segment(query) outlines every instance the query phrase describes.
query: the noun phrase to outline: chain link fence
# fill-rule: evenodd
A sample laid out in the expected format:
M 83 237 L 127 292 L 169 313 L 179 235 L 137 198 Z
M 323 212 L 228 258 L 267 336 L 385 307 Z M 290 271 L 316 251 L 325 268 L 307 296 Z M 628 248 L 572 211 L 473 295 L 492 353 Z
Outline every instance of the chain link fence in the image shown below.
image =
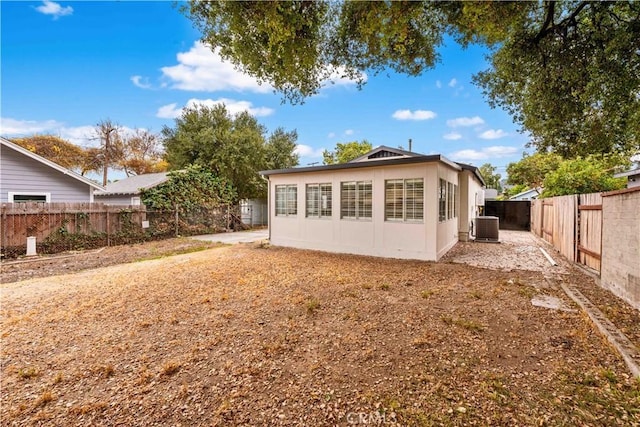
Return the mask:
M 243 223 L 240 207 L 236 205 L 226 205 L 213 208 L 202 207 L 186 211 L 179 209 L 168 211 L 156 211 L 137 206 L 133 207 L 107 205 L 91 203 L 16 203 L 2 205 L 0 216 L 0 253 L 4 259 L 15 258 L 26 254 L 28 237 L 36 237 L 37 253 L 50 254 L 75 250 L 83 250 L 115 245 L 136 243 L 173 237 L 215 233 L 248 229 L 250 225 Z

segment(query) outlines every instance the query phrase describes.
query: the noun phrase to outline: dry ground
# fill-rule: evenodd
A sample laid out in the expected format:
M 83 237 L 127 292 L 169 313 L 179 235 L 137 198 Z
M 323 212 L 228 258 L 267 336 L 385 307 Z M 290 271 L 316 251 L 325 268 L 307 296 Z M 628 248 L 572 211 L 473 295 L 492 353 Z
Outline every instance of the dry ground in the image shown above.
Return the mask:
M 632 425 L 640 423 L 640 382 L 630 379 L 623 363 L 579 311 L 561 312 L 532 306 L 529 299 L 537 293 L 563 296 L 545 282 L 542 272 L 521 270 L 503 271 L 446 262 L 436 263 L 391 260 L 249 245 L 242 245 L 2 285 L 1 417 L 3 425 L 392 425 Z

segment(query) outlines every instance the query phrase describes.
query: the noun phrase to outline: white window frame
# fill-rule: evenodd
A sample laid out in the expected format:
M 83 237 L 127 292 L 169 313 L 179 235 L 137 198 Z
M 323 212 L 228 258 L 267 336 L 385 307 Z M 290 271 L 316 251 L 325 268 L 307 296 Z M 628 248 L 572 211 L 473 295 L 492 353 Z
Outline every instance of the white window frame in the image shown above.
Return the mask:
M 45 196 L 45 203 L 51 203 L 51 192 L 37 192 L 21 191 L 19 192 L 8 192 L 8 203 L 24 203 L 27 201 L 19 201 L 15 202 L 14 200 L 15 196 Z M 42 203 L 44 202 L 34 201 L 37 202 Z
M 332 200 L 332 183 L 324 182 L 326 183 L 316 183 L 306 184 L 305 201 L 305 214 L 307 218 L 318 218 L 327 219 L 332 217 L 332 209 L 333 205 Z M 315 191 L 310 191 L 311 189 Z
M 139 196 L 135 196 L 131 197 L 131 206 L 140 206 L 142 205 L 141 201 L 141 197 Z
M 438 188 L 438 218 L 440 223 L 446 221 L 447 211 L 447 202 L 446 195 L 447 185 L 447 181 L 441 178 L 440 177 Z
M 409 178 L 407 179 L 395 179 L 385 180 L 385 221 L 394 222 L 406 222 L 419 223 L 424 221 L 424 178 Z M 418 182 L 422 184 L 421 189 L 422 197 L 418 199 L 414 197 L 412 206 L 410 206 L 409 199 L 409 194 L 410 190 L 408 184 L 416 183 Z M 410 210 L 413 214 L 413 217 L 409 217 L 408 213 Z M 389 184 L 393 185 L 396 188 L 389 188 Z M 416 209 L 418 205 L 421 205 L 421 210 Z M 392 210 L 394 215 L 390 216 L 390 210 Z M 389 199 L 390 195 L 394 200 Z M 417 210 L 420 216 L 416 215 Z
M 275 215 L 279 217 L 293 217 L 297 216 L 297 184 L 283 184 L 281 185 L 275 185 L 274 192 L 275 190 L 274 200 L 275 198 Z M 279 188 L 284 190 L 284 196 L 283 205 L 279 207 Z
M 352 220 L 358 220 L 371 221 L 373 214 L 373 181 L 343 181 L 340 185 L 340 213 L 341 219 Z M 348 202 L 344 196 L 344 189 L 345 185 L 354 185 L 353 209 L 349 209 L 351 206 L 344 206 Z M 345 210 L 349 212 L 345 215 Z M 354 215 L 349 215 L 352 211 Z M 369 190 L 365 189 L 369 186 Z

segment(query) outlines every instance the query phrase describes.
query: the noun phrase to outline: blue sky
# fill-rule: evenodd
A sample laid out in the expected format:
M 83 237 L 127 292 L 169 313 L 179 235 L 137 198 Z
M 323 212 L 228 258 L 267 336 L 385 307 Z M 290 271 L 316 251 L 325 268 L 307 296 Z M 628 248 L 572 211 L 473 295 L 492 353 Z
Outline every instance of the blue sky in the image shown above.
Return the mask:
M 332 149 L 336 143 L 365 139 L 373 144 L 408 148 L 407 139 L 413 139 L 413 151 L 427 154 L 440 153 L 453 160 L 479 165 L 490 161 L 504 177 L 506 164 L 521 158 L 527 140 L 505 111 L 490 109 L 479 89 L 471 84 L 472 74 L 487 68 L 484 48 L 474 47 L 463 50 L 451 40 L 440 51 L 442 61 L 435 68 L 418 77 L 409 77 L 392 73 L 367 76 L 367 84 L 359 91 L 351 81 L 337 81 L 301 105 L 283 104 L 281 95 L 257 84 L 253 78 L 240 74 L 199 41 L 200 35 L 171 2 L 64 2 L 13 2 L 1 1 L 1 135 L 6 137 L 27 136 L 36 133 L 48 133 L 58 135 L 80 145 L 92 145 L 93 128 L 97 122 L 109 118 L 126 128 L 143 128 L 158 132 L 166 125 L 171 126 L 183 107 L 195 102 L 224 102 L 231 112 L 249 109 L 270 132 L 278 127 L 297 130 L 301 165 L 322 161 L 322 149 Z

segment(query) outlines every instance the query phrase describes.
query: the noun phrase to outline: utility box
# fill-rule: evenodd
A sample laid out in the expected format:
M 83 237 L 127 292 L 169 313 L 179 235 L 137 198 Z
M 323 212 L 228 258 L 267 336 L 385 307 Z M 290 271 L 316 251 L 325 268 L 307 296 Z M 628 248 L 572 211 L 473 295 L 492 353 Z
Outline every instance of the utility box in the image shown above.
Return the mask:
M 27 243 L 26 256 L 35 256 L 37 255 L 36 246 L 36 237 L 32 236 L 28 237 L 27 238 Z
M 499 218 L 494 216 L 479 216 L 474 219 L 474 231 L 476 241 L 493 242 L 499 242 Z

